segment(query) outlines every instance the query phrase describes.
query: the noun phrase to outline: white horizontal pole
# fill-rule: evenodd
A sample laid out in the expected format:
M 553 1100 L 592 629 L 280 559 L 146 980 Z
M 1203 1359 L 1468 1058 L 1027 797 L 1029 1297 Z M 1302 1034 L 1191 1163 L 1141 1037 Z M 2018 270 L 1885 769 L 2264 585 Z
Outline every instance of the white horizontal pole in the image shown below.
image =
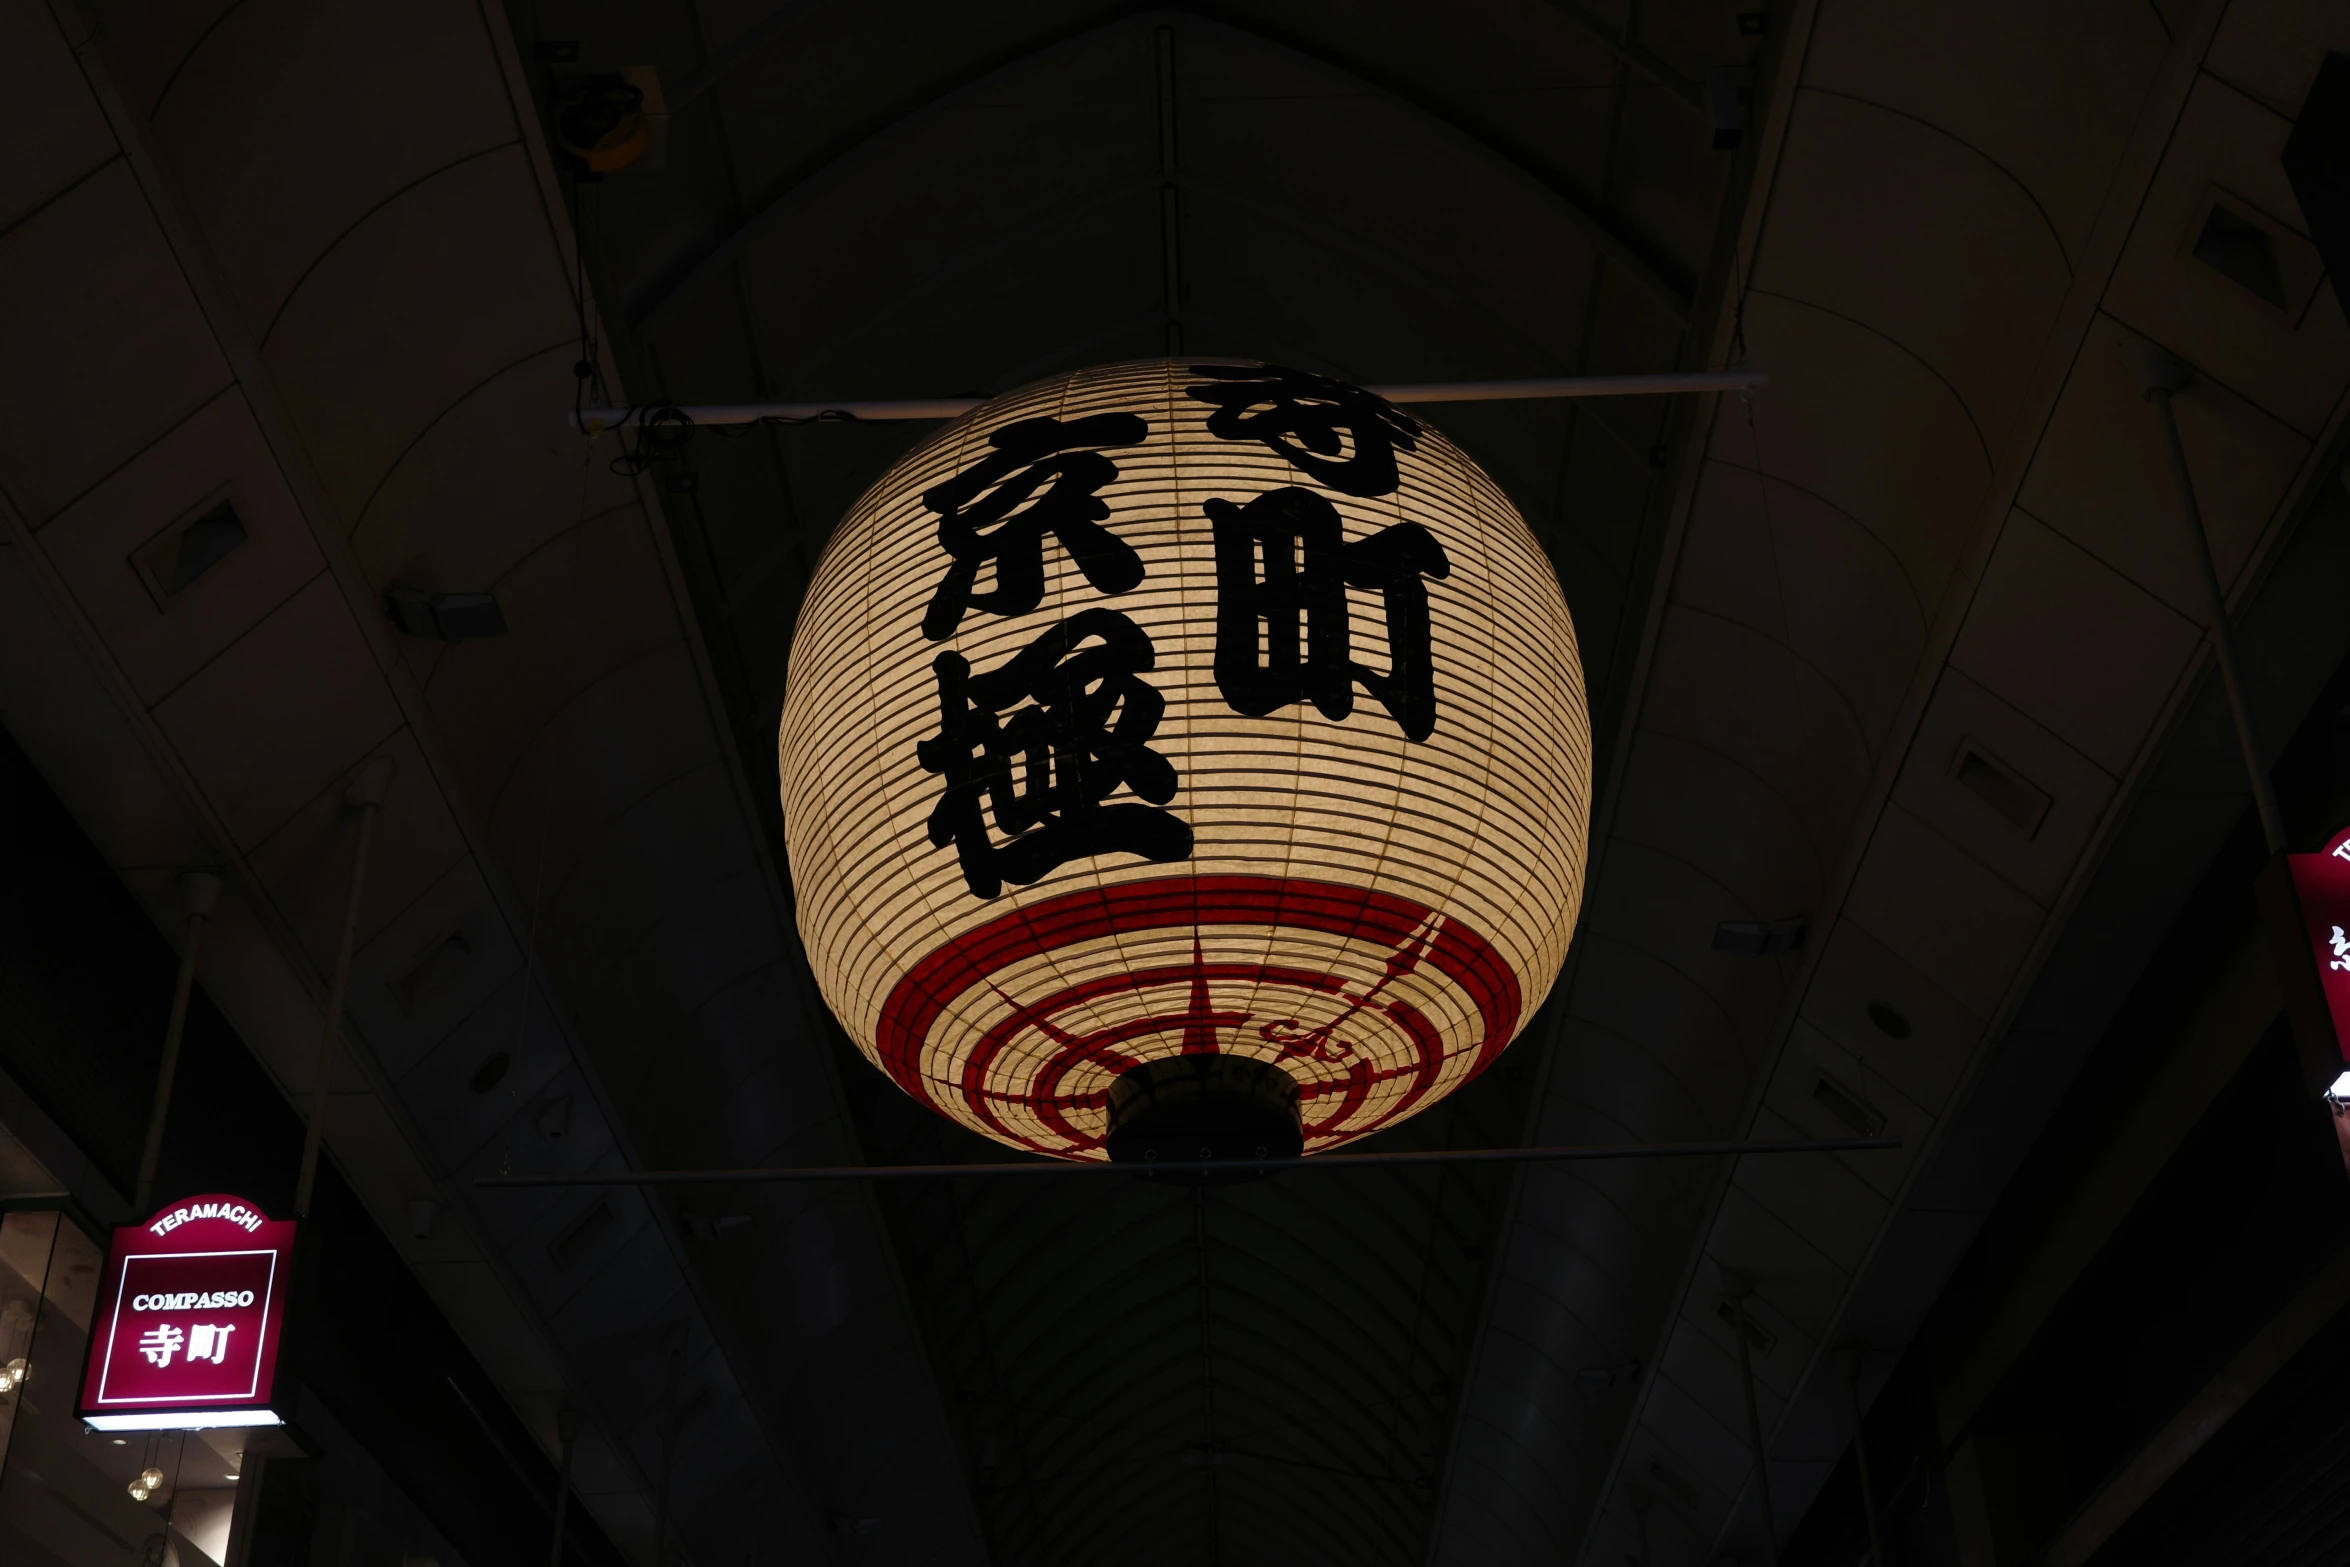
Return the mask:
M 1759 388 L 1768 384 L 1767 370 L 1726 370 L 1722 371 L 1399 384 L 1369 388 L 1390 402 L 1415 404 L 1664 394 L 1686 392 L 1742 391 Z
M 1818 1140 L 1802 1139 L 1430 1150 L 1194 1160 L 1103 1162 L 1056 1158 L 1010 1163 L 751 1168 L 572 1174 L 511 1174 L 475 1178 L 476 1188 L 594 1187 L 987 1177 L 1033 1178 L 1055 1176 L 1265 1174 L 1286 1171 L 1329 1172 L 1374 1167 L 1470 1164 L 1605 1161 L 1629 1159 L 1896 1151 L 1904 1145 L 1899 1136 Z
M 860 400 L 709 405 L 643 405 L 632 408 L 587 408 L 573 415 L 576 427 L 592 433 L 679 416 L 694 425 L 742 425 L 768 420 L 795 422 L 884 422 L 953 419 L 979 406 L 984 398 Z M 1369 388 L 1391 402 L 1417 404 L 1754 390 L 1768 384 L 1768 372 L 1759 369 L 1700 372 L 1397 384 Z

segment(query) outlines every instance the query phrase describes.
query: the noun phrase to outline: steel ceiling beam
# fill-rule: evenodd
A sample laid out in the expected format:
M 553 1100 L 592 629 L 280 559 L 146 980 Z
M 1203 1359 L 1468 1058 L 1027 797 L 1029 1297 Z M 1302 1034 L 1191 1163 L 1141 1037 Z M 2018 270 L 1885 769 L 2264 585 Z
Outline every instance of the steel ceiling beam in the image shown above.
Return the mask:
M 830 0 L 792 0 L 774 7 L 741 36 L 671 86 L 666 95 L 669 111 L 675 113 L 713 88 L 727 75 L 773 43 L 793 21 L 824 6 Z M 1616 27 L 1569 0 L 1551 0 L 1549 12 L 1585 33 L 1614 58 L 1665 89 L 1674 100 L 1700 115 L 1707 112 L 1702 87 L 1676 72 L 1668 62 L 1622 35 Z
M 1537 187 L 1601 255 L 1624 270 L 1686 329 L 1695 309 L 1694 281 L 1677 276 L 1670 262 L 1652 253 L 1646 241 L 1622 228 L 1551 171 L 1538 154 L 1461 118 L 1448 106 L 1392 76 L 1336 54 L 1316 42 L 1262 25 L 1252 17 L 1243 22 L 1213 6 L 1176 7 L 1175 13 L 1229 35 L 1285 52 L 1386 96 Z
M 1435 1165 L 1554 1162 L 1895 1151 L 1904 1145 L 1899 1137 L 1698 1142 L 1659 1144 L 1561 1145 L 1542 1147 L 1311 1155 L 1289 1158 L 1118 1163 L 1051 1160 L 1012 1163 L 869 1166 L 809 1166 L 479 1177 L 472 1183 L 478 1188 L 594 1187 L 957 1178 L 998 1178 L 1228 1175 L 1243 1171 L 1259 1175 L 1300 1171 L 1341 1172 L 1364 1168 Z
M 1182 179 L 1184 194 L 1241 212 L 1257 222 L 1281 226 L 1315 245 L 1384 272 L 1448 309 L 1479 318 L 1491 329 L 1526 349 L 1539 361 L 1560 362 L 1528 330 L 1496 306 L 1370 236 L 1353 233 L 1294 208 L 1284 208 L 1263 196 L 1193 174 Z M 1126 179 L 1077 198 L 1031 209 L 1021 220 L 1021 229 L 958 252 L 880 307 L 848 319 L 828 322 L 828 332 L 802 342 L 794 355 L 801 364 L 820 363 L 841 343 L 865 336 L 874 324 L 903 309 L 901 301 L 945 287 L 959 276 L 1001 257 L 1017 245 L 1062 233 L 1118 201 L 1140 201 L 1156 195 L 1161 182 L 1156 175 Z M 1241 327 L 1226 314 L 1187 310 L 1188 319 L 1221 325 L 1229 335 L 1236 329 L 1251 343 L 1266 341 L 1263 331 Z M 1311 354 L 1275 349 L 1264 355 L 1290 363 L 1311 363 Z M 1075 361 L 1051 350 L 1038 358 L 1047 367 Z M 1005 384 L 1020 384 L 1027 376 L 1006 374 Z
M 841 172 L 861 151 L 903 130 L 937 107 L 977 93 L 1012 71 L 1112 29 L 1156 14 L 1181 18 L 1301 59 L 1399 104 L 1539 189 L 1600 254 L 1619 266 L 1685 327 L 1693 307 L 1693 286 L 1650 252 L 1646 243 L 1594 208 L 1530 154 L 1461 119 L 1447 106 L 1409 86 L 1338 57 L 1314 42 L 1234 20 L 1202 7 L 1137 7 L 1014 47 L 888 111 L 833 144 L 699 254 L 679 264 L 632 297 L 626 310 L 630 326 L 644 332 L 710 277 L 725 269 L 805 192 Z M 711 84 L 696 73 L 680 83 L 698 97 Z M 756 46 L 731 51 L 713 66 L 724 70 Z

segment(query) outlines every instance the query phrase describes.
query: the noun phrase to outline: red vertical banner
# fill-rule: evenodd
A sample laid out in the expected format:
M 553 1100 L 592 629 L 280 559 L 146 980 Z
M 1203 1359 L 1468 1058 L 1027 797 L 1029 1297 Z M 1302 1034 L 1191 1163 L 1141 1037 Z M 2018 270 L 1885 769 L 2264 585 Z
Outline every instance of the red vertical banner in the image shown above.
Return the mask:
M 291 1283 L 295 1222 L 270 1220 L 256 1207 L 230 1195 L 207 1195 L 172 1204 L 144 1223 L 115 1230 L 93 1322 L 78 1413 L 97 1430 L 178 1429 L 277 1424 L 275 1375 L 286 1299 Z

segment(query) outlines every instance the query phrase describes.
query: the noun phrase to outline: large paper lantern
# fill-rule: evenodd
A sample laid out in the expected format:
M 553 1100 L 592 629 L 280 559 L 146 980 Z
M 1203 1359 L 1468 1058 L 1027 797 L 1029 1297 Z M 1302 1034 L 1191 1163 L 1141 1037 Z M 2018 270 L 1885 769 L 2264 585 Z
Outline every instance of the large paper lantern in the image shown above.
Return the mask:
M 1561 965 L 1581 898 L 1589 791 L 1589 730 L 1575 632 L 1552 569 L 1502 491 L 1439 432 L 1368 392 L 1314 375 L 1257 364 L 1147 361 L 1081 371 L 996 397 L 917 446 L 854 506 L 831 539 L 801 610 L 778 739 L 782 801 L 800 930 L 822 992 L 860 1049 L 916 1100 L 1002 1143 L 1067 1158 L 1263 1155 L 1332 1148 L 1423 1110 L 1488 1066 L 1541 1001 Z

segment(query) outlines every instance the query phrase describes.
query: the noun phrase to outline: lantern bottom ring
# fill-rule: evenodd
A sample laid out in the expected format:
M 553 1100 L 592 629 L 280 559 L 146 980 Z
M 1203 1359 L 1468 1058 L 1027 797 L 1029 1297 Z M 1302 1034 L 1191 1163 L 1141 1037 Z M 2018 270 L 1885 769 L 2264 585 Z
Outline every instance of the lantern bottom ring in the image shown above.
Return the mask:
M 1113 1163 L 1149 1166 L 1163 1162 L 1236 1163 L 1231 1171 L 1148 1171 L 1152 1178 L 1190 1185 L 1220 1185 L 1259 1179 L 1270 1172 L 1252 1161 L 1300 1157 L 1304 1141 L 1297 1083 L 1279 1067 L 1247 1057 L 1220 1053 L 1193 1053 L 1150 1061 L 1120 1074 L 1108 1096 L 1109 1129 L 1103 1146 Z

